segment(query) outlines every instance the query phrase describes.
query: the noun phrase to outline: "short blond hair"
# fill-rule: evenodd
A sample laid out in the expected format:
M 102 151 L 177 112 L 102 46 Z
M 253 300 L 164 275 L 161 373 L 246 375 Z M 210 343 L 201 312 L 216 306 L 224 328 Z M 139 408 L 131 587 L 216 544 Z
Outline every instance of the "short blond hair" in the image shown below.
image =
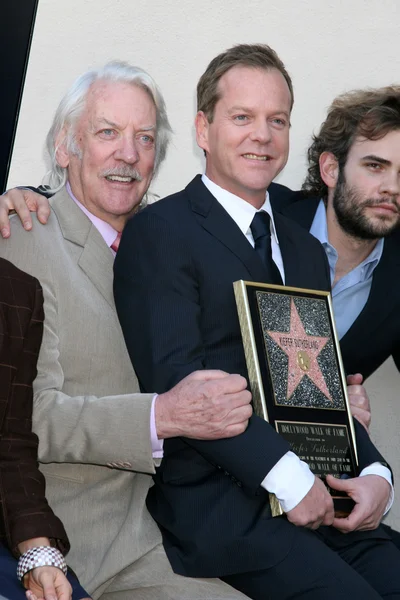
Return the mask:
M 236 66 L 242 66 L 260 69 L 268 70 L 276 69 L 282 74 L 286 81 L 291 95 L 291 109 L 294 101 L 293 85 L 290 77 L 283 63 L 274 50 L 267 45 L 263 44 L 242 44 L 235 46 L 220 54 L 211 61 L 206 70 L 199 80 L 197 87 L 197 110 L 204 112 L 209 122 L 213 121 L 215 107 L 220 97 L 218 86 L 220 79 L 227 71 Z

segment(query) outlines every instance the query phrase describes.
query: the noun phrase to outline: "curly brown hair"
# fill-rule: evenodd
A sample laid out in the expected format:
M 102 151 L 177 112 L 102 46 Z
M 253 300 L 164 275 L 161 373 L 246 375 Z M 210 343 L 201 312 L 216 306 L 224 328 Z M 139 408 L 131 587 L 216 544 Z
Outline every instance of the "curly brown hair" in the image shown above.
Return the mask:
M 235 46 L 220 54 L 211 61 L 206 70 L 199 80 L 197 87 L 197 110 L 205 113 L 209 122 L 213 121 L 215 105 L 220 98 L 218 86 L 219 80 L 227 71 L 236 66 L 242 66 L 267 70 L 276 69 L 282 74 L 288 85 L 291 97 L 291 107 L 292 109 L 294 97 L 292 81 L 283 63 L 274 50 L 265 44 L 241 44 Z
M 329 108 L 327 117 L 318 134 L 313 136 L 313 141 L 308 150 L 308 174 L 301 189 L 308 195 L 316 195 L 325 199 L 329 190 L 320 175 L 319 158 L 323 152 L 331 152 L 338 161 L 339 168 L 343 169 L 347 159 L 348 153 L 356 137 L 361 137 L 372 140 L 380 139 L 391 131 L 400 129 L 400 86 L 393 85 L 375 89 L 355 90 L 338 96 Z

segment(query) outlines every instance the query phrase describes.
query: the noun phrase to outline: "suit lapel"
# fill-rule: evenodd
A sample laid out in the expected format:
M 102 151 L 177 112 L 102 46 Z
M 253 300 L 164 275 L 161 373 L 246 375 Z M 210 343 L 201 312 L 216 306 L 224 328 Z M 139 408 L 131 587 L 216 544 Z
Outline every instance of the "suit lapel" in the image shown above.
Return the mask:
M 381 259 L 373 274 L 371 289 L 368 299 L 362 311 L 348 331 L 343 337 L 341 342 L 344 345 L 357 337 L 364 338 L 367 330 L 372 337 L 374 332 L 395 308 L 400 305 L 400 286 L 395 283 L 399 281 L 400 275 L 400 265 L 399 246 L 395 239 L 387 238 L 384 243 L 384 248 Z
M 234 221 L 201 181 L 201 177 L 197 176 L 186 188 L 189 198 L 191 207 L 202 227 L 223 244 L 242 262 L 247 269 L 251 277 L 255 281 L 262 282 L 267 280 L 267 274 L 264 266 L 261 260 L 253 248 Z
M 274 217 L 276 230 L 279 242 L 279 246 L 282 256 L 285 273 L 285 285 L 296 287 L 304 287 L 303 279 L 305 267 L 303 259 L 304 259 L 304 253 L 300 252 L 296 240 L 292 234 L 292 229 L 286 219 L 281 214 L 274 212 Z
M 113 255 L 99 232 L 87 217 L 75 203 L 64 188 L 64 189 L 57 193 L 51 201 L 52 207 L 58 219 L 62 233 L 65 239 L 83 248 L 78 260 L 78 265 L 94 285 L 109 304 L 114 308 L 114 304 L 112 284 Z

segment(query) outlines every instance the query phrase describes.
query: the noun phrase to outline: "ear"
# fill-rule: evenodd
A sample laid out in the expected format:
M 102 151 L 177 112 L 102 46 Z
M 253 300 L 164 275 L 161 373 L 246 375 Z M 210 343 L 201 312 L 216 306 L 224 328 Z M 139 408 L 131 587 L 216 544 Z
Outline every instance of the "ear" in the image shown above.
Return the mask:
M 329 189 L 334 189 L 337 183 L 339 172 L 339 167 L 338 162 L 335 156 L 330 152 L 323 152 L 319 158 L 319 165 L 321 178 Z
M 196 139 L 198 146 L 202 149 L 207 152 L 209 151 L 208 139 L 209 123 L 207 117 L 203 111 L 199 111 L 196 115 L 195 119 Z
M 63 168 L 67 168 L 69 166 L 69 162 L 70 158 L 66 143 L 67 137 L 67 129 L 64 127 L 59 133 L 55 141 L 55 152 L 56 160 L 59 166 Z

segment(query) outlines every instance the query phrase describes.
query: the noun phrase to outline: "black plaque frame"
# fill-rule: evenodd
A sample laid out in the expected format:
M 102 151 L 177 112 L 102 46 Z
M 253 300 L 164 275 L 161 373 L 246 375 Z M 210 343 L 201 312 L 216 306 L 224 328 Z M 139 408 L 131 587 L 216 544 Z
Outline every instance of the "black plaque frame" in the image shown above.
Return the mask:
M 0 10 L 1 20 L 0 53 L 0 79 L 2 86 L 2 109 L 0 113 L 0 133 L 1 137 L 0 152 L 0 194 L 4 191 L 6 186 L 11 160 L 22 96 L 37 9 L 38 0 L 12 0 L 3 2 Z
M 280 434 L 287 439 L 296 453 L 309 464 L 312 471 L 323 479 L 328 472 L 340 477 L 353 477 L 358 475 L 358 461 L 354 426 L 347 394 L 347 387 L 335 325 L 330 294 L 326 292 L 251 282 L 242 281 L 234 282 L 234 288 L 238 311 L 254 408 L 255 413 L 273 425 Z M 304 306 L 311 305 L 316 300 L 323 303 L 323 311 L 329 337 L 330 351 L 334 353 L 334 359 L 328 364 L 335 378 L 337 392 L 340 396 L 341 407 L 313 406 L 308 393 L 305 405 L 301 404 L 301 393 L 298 406 L 279 403 L 276 392 L 277 373 L 273 373 L 270 353 L 275 344 L 262 321 L 259 302 L 263 295 L 272 299 L 276 311 L 288 311 L 287 307 L 297 298 Z M 351 499 L 330 489 L 334 502 L 335 510 L 338 515 L 348 514 L 354 505 Z M 272 511 L 274 515 L 283 514 L 277 499 L 271 496 Z M 280 334 L 284 335 L 290 332 L 276 330 Z M 308 449 L 318 448 L 312 455 Z

